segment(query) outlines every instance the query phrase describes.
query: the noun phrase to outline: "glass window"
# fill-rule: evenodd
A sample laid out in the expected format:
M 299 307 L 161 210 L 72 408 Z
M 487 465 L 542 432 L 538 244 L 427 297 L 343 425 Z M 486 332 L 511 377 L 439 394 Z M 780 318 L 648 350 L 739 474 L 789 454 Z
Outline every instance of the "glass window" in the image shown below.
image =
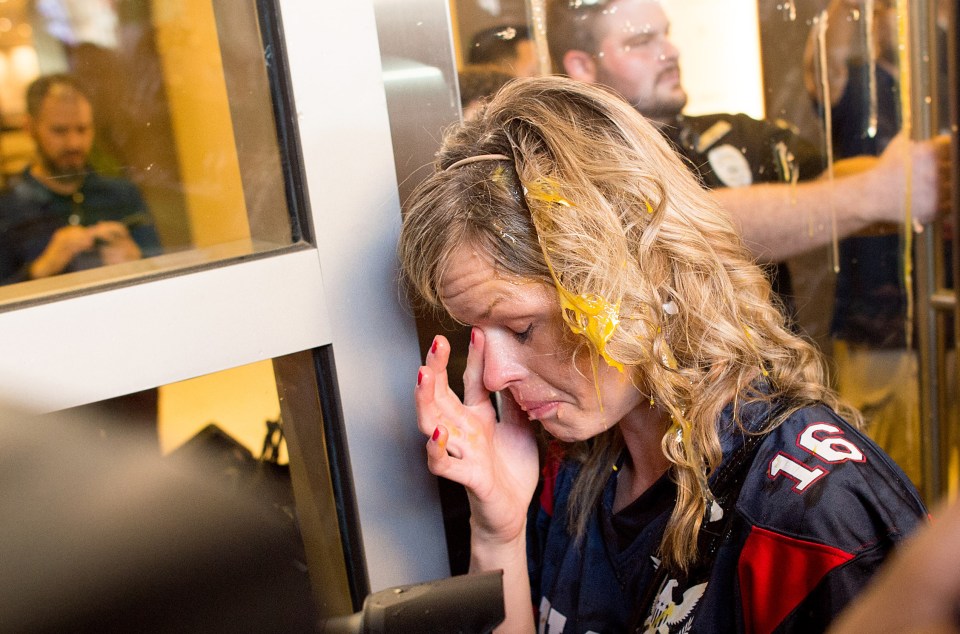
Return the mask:
M 37 0 L 8 0 L 0 4 L 0 172 L 0 305 L 108 282 L 123 281 L 282 248 L 301 241 L 302 233 L 294 208 L 290 174 L 297 173 L 273 95 L 286 96 L 284 66 L 274 42 L 276 12 L 271 3 L 177 2 L 170 0 Z

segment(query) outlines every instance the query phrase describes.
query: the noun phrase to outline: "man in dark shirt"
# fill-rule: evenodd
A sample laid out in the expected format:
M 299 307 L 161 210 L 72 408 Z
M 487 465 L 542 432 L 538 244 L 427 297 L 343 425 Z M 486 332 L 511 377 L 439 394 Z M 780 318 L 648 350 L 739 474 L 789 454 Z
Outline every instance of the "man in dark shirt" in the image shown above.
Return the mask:
M 902 222 L 901 203 L 906 188 L 905 161 L 911 165 L 914 214 L 921 223 L 932 219 L 945 199 L 941 192 L 949 178 L 948 138 L 926 143 L 911 143 L 900 137 L 879 157 L 858 157 L 835 167 L 835 174 L 845 174 L 832 182 L 818 177 L 824 165 L 807 144 L 783 124 L 756 120 L 743 115 L 721 114 L 693 117 L 682 114 L 688 98 L 680 81 L 679 51 L 669 39 L 669 20 L 657 0 L 547 0 L 547 37 L 554 69 L 580 81 L 603 84 L 615 90 L 660 127 L 717 198 L 739 224 L 746 243 L 759 259 L 773 264 L 831 242 L 833 221 L 840 236 L 848 235 L 878 221 Z
M 88 163 L 94 136 L 92 107 L 81 86 L 69 75 L 56 74 L 42 77 L 32 82 L 27 93 L 27 129 L 36 145 L 37 159 L 15 178 L 0 200 L 0 284 L 37 279 L 74 271 L 135 260 L 160 253 L 160 244 L 144 200 L 132 182 L 97 174 Z

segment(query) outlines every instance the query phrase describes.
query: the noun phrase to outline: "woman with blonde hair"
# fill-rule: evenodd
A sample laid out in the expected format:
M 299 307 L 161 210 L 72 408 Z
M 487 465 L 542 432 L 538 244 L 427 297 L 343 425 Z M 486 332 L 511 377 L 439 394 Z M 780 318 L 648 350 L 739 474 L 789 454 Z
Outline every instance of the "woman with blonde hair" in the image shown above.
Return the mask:
M 558 77 L 519 79 L 505 86 L 475 119 L 450 130 L 431 174 L 407 201 L 399 248 L 406 284 L 420 299 L 472 328 L 462 402 L 447 385 L 448 341 L 437 336 L 417 377 L 416 404 L 431 472 L 465 485 L 471 506 L 471 570 L 503 569 L 507 612 L 503 631 L 571 632 L 650 631 L 820 631 L 860 588 L 893 546 L 925 516 L 923 504 L 900 470 L 857 429 L 860 418 L 829 390 L 817 351 L 788 328 L 761 270 L 751 261 L 728 216 L 712 202 L 655 129 L 626 102 L 605 89 Z M 498 394 L 499 419 L 490 395 Z

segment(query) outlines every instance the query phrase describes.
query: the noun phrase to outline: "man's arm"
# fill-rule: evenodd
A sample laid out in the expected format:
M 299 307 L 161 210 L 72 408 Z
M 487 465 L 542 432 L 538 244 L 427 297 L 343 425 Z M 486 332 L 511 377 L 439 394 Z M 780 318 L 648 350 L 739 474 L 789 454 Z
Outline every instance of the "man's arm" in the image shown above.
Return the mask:
M 846 237 L 874 223 L 904 223 L 908 191 L 912 220 L 921 224 L 931 222 L 949 201 L 949 137 L 943 136 L 925 142 L 911 142 L 901 135 L 893 140 L 880 157 L 857 157 L 836 162 L 833 179 L 823 175 L 818 179 L 794 185 L 779 183 L 759 184 L 741 188 L 716 189 L 711 192 L 740 226 L 745 242 L 759 260 L 769 262 L 780 261 L 830 243 L 833 238 L 833 219 L 835 213 L 837 238 Z

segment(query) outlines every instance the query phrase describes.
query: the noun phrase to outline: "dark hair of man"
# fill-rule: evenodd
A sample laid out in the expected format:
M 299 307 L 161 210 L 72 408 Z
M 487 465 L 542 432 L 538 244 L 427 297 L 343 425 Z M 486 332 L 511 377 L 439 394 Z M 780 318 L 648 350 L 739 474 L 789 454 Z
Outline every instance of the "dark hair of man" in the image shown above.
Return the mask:
M 494 95 L 504 84 L 513 79 L 512 75 L 495 66 L 487 65 L 467 65 L 458 72 L 461 103 L 462 106 L 467 106 L 471 101 Z
M 546 4 L 546 29 L 549 52 L 554 72 L 565 73 L 563 62 L 564 55 L 571 50 L 580 50 L 592 54 L 596 54 L 598 44 L 594 28 L 595 19 L 608 3 L 602 0 L 591 2 L 580 0 L 548 0 Z
M 519 42 L 530 39 L 530 32 L 528 26 L 521 24 L 504 24 L 485 29 L 475 34 L 472 38 L 468 53 L 468 62 L 472 64 L 496 64 L 505 61 L 512 61 L 516 56 L 516 49 Z
M 26 92 L 27 111 L 30 116 L 34 118 L 38 116 L 43 101 L 53 88 L 60 86 L 67 86 L 81 95 L 90 102 L 90 97 L 75 77 L 64 73 L 56 73 L 39 77 L 30 84 Z

